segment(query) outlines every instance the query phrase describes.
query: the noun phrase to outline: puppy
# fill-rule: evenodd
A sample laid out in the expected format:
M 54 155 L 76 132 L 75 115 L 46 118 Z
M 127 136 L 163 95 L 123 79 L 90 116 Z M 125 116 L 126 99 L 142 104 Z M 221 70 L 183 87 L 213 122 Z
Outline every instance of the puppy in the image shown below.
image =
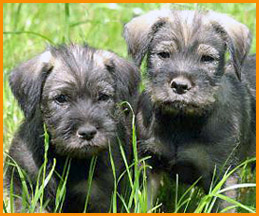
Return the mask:
M 92 156 L 98 156 L 94 172 L 87 212 L 109 212 L 111 197 L 113 192 L 114 178 L 109 157 L 109 144 L 116 169 L 116 178 L 124 169 L 124 165 L 119 148 L 119 140 L 125 146 L 126 155 L 129 155 L 130 114 L 125 112 L 117 105 L 123 101 L 127 101 L 134 107 L 134 100 L 137 96 L 138 84 L 140 80 L 139 72 L 135 66 L 111 52 L 95 49 L 88 46 L 73 45 L 50 47 L 41 54 L 22 64 L 12 71 L 10 77 L 10 85 L 13 93 L 25 115 L 25 120 L 14 137 L 9 152 L 10 157 L 23 169 L 35 188 L 39 170 L 44 160 L 44 123 L 49 135 L 49 142 L 47 172 L 51 169 L 53 160 L 56 159 L 55 173 L 44 191 L 45 198 L 44 203 L 48 200 L 47 211 L 54 212 L 56 192 L 67 158 L 72 159 L 66 186 L 66 197 L 63 205 L 62 212 L 83 212 L 88 188 L 87 180 Z M 7 172 L 6 180 L 9 186 L 13 175 L 14 192 L 17 196 L 21 196 L 22 190 L 22 183 L 16 169 L 9 166 Z M 22 211 L 21 202 L 17 199 L 16 211 Z
M 152 189 L 156 191 L 157 185 L 159 173 L 163 171 L 174 178 L 177 173 L 181 182 L 192 184 L 201 176 L 200 184 L 207 193 L 209 189 L 215 167 L 217 176 L 219 180 L 228 167 L 233 167 L 250 156 L 255 156 L 255 78 L 255 59 L 246 63 L 246 69 L 243 66 L 250 48 L 251 38 L 249 30 L 246 26 L 223 14 L 219 14 L 214 12 L 160 10 L 150 12 L 134 19 L 125 25 L 124 34 L 128 47 L 128 51 L 138 67 L 147 56 L 147 85 L 146 90 L 140 97 L 137 116 L 139 145 L 140 155 L 152 155 L 151 163 L 153 167 L 151 175 L 155 176 L 151 181 Z M 230 178 L 226 185 L 235 183 L 238 178 Z M 226 55 L 228 51 L 230 58 L 230 63 L 226 65 Z M 235 193 L 229 193 L 230 197 L 235 198 Z

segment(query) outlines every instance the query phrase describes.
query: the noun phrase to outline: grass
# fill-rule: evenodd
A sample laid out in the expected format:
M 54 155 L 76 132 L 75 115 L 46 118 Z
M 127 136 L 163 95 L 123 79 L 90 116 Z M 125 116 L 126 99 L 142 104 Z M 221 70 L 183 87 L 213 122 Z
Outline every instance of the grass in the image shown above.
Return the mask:
M 232 16 L 249 27 L 254 38 L 251 49 L 251 53 L 255 53 L 256 43 L 256 5 L 249 3 L 232 3 L 225 4 L 213 3 L 195 4 L 191 3 L 165 4 L 154 3 L 146 4 L 139 3 L 123 4 L 54 4 L 17 4 L 6 3 L 3 7 L 3 55 L 3 111 L 3 148 L 6 153 L 12 138 L 23 118 L 22 114 L 8 86 L 8 77 L 11 69 L 21 62 L 28 59 L 42 51 L 49 44 L 55 44 L 71 42 L 82 43 L 86 41 L 89 45 L 99 48 L 112 50 L 123 57 L 127 57 L 127 48 L 122 36 L 123 25 L 136 15 L 142 14 L 150 10 L 166 7 L 178 9 L 209 9 L 228 14 Z M 117 212 L 116 199 L 121 199 L 125 212 L 160 212 L 164 210 L 160 203 L 172 212 L 209 212 L 214 204 L 215 197 L 226 199 L 222 194 L 222 184 L 228 176 L 228 172 L 220 184 L 213 187 L 210 194 L 205 195 L 199 187 L 179 185 L 177 179 L 173 183 L 166 178 L 163 179 L 162 186 L 157 204 L 148 209 L 147 202 L 146 172 L 147 166 L 139 166 L 140 160 L 145 164 L 143 159 L 137 157 L 136 150 L 136 137 L 133 133 L 134 164 L 126 164 L 127 168 L 124 173 L 129 180 L 128 200 L 115 190 L 111 202 L 111 212 Z M 235 187 L 240 187 L 239 202 L 232 200 L 233 205 L 239 206 L 239 212 L 251 212 L 255 211 L 256 196 L 255 191 L 255 175 L 252 175 L 247 162 L 239 167 L 241 175 L 241 183 Z M 34 191 L 30 194 L 30 185 L 23 184 L 24 197 L 22 197 L 24 206 L 29 207 L 29 212 L 42 211 L 46 204 L 42 198 L 44 193 L 44 188 L 47 184 L 53 172 L 47 173 L 44 164 L 39 175 L 38 184 Z M 62 175 L 56 198 L 56 212 L 60 212 L 64 200 L 66 183 L 70 165 L 69 159 Z M 13 212 L 13 198 L 4 194 L 4 212 Z M 93 158 L 89 176 L 93 175 L 96 159 Z M 19 168 L 20 178 L 27 179 L 26 174 Z M 114 188 L 122 178 L 122 176 L 114 182 Z M 11 159 L 10 166 L 18 166 Z M 133 121 L 133 132 L 136 124 Z M 166 193 L 169 189 L 173 193 Z M 55 164 L 54 164 L 51 170 L 54 170 Z M 123 149 L 121 150 L 123 156 Z

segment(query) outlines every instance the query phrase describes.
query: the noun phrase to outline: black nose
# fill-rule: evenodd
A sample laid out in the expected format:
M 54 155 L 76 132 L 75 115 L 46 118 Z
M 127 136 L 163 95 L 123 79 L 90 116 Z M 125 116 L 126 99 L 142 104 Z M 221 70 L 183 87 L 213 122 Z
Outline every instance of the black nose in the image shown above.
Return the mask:
M 96 127 L 92 126 L 83 126 L 79 128 L 77 132 L 77 136 L 82 139 L 84 139 L 89 141 L 94 138 L 95 134 L 96 136 L 97 131 Z
M 188 78 L 182 77 L 178 77 L 174 78 L 171 82 L 171 87 L 175 93 L 179 94 L 183 94 L 190 90 L 192 88 L 192 84 L 190 80 Z

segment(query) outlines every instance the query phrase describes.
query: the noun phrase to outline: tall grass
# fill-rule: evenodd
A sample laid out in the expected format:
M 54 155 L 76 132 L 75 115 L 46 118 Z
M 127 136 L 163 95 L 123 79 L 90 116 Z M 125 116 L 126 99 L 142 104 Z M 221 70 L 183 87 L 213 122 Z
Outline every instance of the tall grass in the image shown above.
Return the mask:
M 255 53 L 256 43 L 256 32 L 255 28 L 256 20 L 255 4 L 248 3 L 234 4 L 225 4 L 213 3 L 195 4 L 189 3 L 167 4 L 152 3 L 148 4 L 137 3 L 123 4 L 20 4 L 5 3 L 4 8 L 3 25 L 3 59 L 3 123 L 3 140 L 4 152 L 7 152 L 13 136 L 23 118 L 22 114 L 8 86 L 8 77 L 11 69 L 17 64 L 31 57 L 40 52 L 49 44 L 67 43 L 71 41 L 79 43 L 87 42 L 92 46 L 99 48 L 112 50 L 125 58 L 127 54 L 127 47 L 121 35 L 124 24 L 130 20 L 133 16 L 141 14 L 151 10 L 163 7 L 171 7 L 177 9 L 210 9 L 229 14 L 249 27 L 254 37 L 250 53 Z M 247 161 L 236 168 L 240 172 L 241 182 L 233 187 L 240 191 L 238 202 L 223 195 L 225 191 L 233 188 L 222 189 L 223 184 L 233 171 L 227 171 L 220 182 L 212 187 L 209 194 L 204 194 L 202 190 L 194 184 L 190 186 L 179 184 L 178 179 L 173 182 L 166 177 L 162 179 L 158 198 L 151 207 L 148 202 L 147 172 L 151 169 L 146 163 L 147 158 L 138 158 L 135 128 L 135 117 L 133 113 L 132 120 L 132 141 L 134 160 L 129 165 L 121 144 L 120 149 L 126 168 L 120 177 L 116 177 L 111 150 L 110 155 L 111 165 L 114 171 L 114 192 L 111 198 L 111 207 L 110 212 L 118 212 L 117 203 L 122 202 L 122 212 L 162 212 L 166 209 L 172 212 L 210 212 L 215 204 L 216 199 L 226 199 L 241 212 L 254 212 L 256 203 L 255 176 L 251 173 L 249 165 L 253 159 Z M 40 170 L 35 188 L 32 187 L 31 181 L 25 173 L 11 157 L 6 165 L 16 167 L 22 183 L 22 197 L 14 197 L 13 192 L 13 184 L 10 185 L 10 195 L 4 192 L 4 212 L 15 212 L 14 205 L 15 199 L 21 200 L 23 211 L 32 212 L 43 212 L 47 203 L 44 199 L 44 190 L 50 182 L 51 177 L 55 172 L 56 160 L 52 161 L 52 166 L 48 171 L 46 165 L 48 160 L 47 156 Z M 60 178 L 55 200 L 55 212 L 61 212 L 66 194 L 66 185 L 70 168 L 71 159 L 67 158 L 65 167 Z M 88 187 L 89 194 L 91 190 L 91 183 L 97 158 L 93 158 L 89 172 Z M 128 189 L 120 194 L 117 189 L 118 185 L 125 177 L 128 182 Z M 45 156 L 48 149 L 48 136 L 45 132 Z M 86 212 L 90 196 L 86 196 L 85 208 Z M 142 83 L 142 89 L 146 86 Z
M 115 165 L 113 160 L 112 151 L 109 144 L 109 149 L 110 161 L 113 173 L 114 181 L 114 190 L 111 199 L 111 207 L 110 212 L 114 213 L 118 213 L 118 200 L 119 198 L 123 205 L 121 212 L 148 213 L 154 213 L 162 210 L 158 208 L 163 204 L 155 202 L 150 204 L 148 199 L 149 193 L 147 183 L 147 170 L 152 167 L 146 166 L 145 162 L 149 157 L 139 159 L 137 152 L 137 140 L 136 133 L 135 116 L 130 105 L 128 104 L 133 114 L 132 117 L 132 140 L 133 162 L 132 164 L 128 164 L 124 150 L 120 143 L 120 147 L 121 155 L 125 164 L 125 170 L 117 179 Z M 12 213 L 16 212 L 14 207 L 15 199 L 21 199 L 22 207 L 22 212 L 30 213 L 39 212 L 44 212 L 49 200 L 44 200 L 44 191 L 54 173 L 56 162 L 55 158 L 53 161 L 51 170 L 47 172 L 47 166 L 48 160 L 47 155 L 49 144 L 49 136 L 44 125 L 45 133 L 44 132 L 45 141 L 45 146 L 44 161 L 42 166 L 39 171 L 35 189 L 29 178 L 26 174 L 15 161 L 11 159 L 12 162 L 7 164 L 16 168 L 22 183 L 22 197 L 17 197 L 17 195 L 13 193 L 13 184 L 11 179 L 9 199 L 9 204 L 8 206 L 4 200 L 4 213 L 10 212 Z M 196 207 L 193 212 L 198 213 L 210 213 L 214 208 L 217 198 L 227 201 L 233 205 L 221 211 L 222 212 L 226 211 L 232 208 L 238 208 L 238 207 L 247 212 L 255 213 L 255 207 L 251 206 L 245 205 L 224 195 L 224 193 L 230 190 L 244 188 L 256 188 L 256 183 L 242 183 L 223 188 L 225 182 L 232 174 L 248 164 L 255 161 L 255 157 L 251 159 L 247 160 L 232 170 L 227 170 L 222 179 L 214 187 L 213 181 L 210 190 L 208 194 L 203 194 Z M 186 189 L 184 193 L 180 196 L 178 190 L 180 186 L 178 181 L 178 177 L 176 175 L 174 199 L 174 208 L 173 212 L 177 213 L 184 209 L 183 212 L 187 212 L 192 198 L 192 194 L 199 188 L 194 188 L 200 179 Z M 55 208 L 54 212 L 62 212 L 62 207 L 65 199 L 66 191 L 66 185 L 71 162 L 71 158 L 67 158 L 57 191 L 55 203 Z M 98 158 L 97 156 L 93 156 L 91 160 L 87 183 L 87 193 L 84 210 L 83 212 L 87 212 L 87 208 L 90 197 L 92 181 L 94 177 L 94 173 L 96 162 Z M 119 194 L 117 187 L 125 174 L 129 185 L 127 193 Z

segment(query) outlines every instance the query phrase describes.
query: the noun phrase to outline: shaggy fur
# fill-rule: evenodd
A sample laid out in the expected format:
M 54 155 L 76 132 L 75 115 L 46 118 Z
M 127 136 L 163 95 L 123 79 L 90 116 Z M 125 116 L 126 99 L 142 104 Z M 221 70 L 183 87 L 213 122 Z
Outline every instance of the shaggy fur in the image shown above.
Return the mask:
M 46 211 L 53 212 L 55 205 L 55 194 L 60 180 L 57 174 L 62 175 L 66 159 L 71 158 L 71 165 L 66 187 L 66 197 L 63 208 L 63 212 L 83 212 L 87 191 L 87 181 L 91 159 L 93 155 L 97 155 L 97 159 L 87 212 L 105 212 L 109 211 L 114 182 L 112 170 L 109 158 L 109 143 L 111 147 L 117 177 L 124 169 L 124 165 L 119 148 L 118 138 L 124 146 L 127 154 L 129 156 L 130 114 L 125 112 L 117 105 L 123 101 L 128 101 L 134 107 L 134 100 L 137 96 L 137 91 L 139 80 L 139 72 L 135 66 L 111 52 L 93 49 L 87 46 L 70 45 L 66 46 L 49 47 L 45 52 L 22 64 L 12 71 L 10 78 L 10 85 L 13 93 L 25 115 L 25 119 L 15 136 L 9 151 L 9 154 L 26 173 L 35 187 L 37 176 L 44 159 L 44 133 L 43 124 L 46 125 L 50 138 L 50 144 L 48 152 L 48 172 L 52 165 L 54 158 L 56 159 L 55 173 L 45 191 L 45 201 L 49 201 Z M 16 170 L 14 170 L 14 186 L 15 194 L 21 195 L 21 180 Z M 13 170 L 10 165 L 7 171 L 7 184 L 10 184 Z M 17 198 L 16 211 L 21 211 L 21 204 Z
M 191 184 L 201 176 L 200 184 L 208 193 L 215 166 L 217 170 L 218 179 L 229 166 L 234 166 L 248 157 L 255 156 L 255 56 L 244 62 L 250 47 L 251 39 L 250 32 L 246 26 L 225 15 L 212 12 L 160 10 L 162 11 L 153 11 L 134 19 L 125 25 L 124 36 L 128 45 L 128 50 L 136 64 L 140 66 L 145 56 L 147 57 L 147 85 L 146 90 L 140 98 L 137 115 L 139 146 L 140 155 L 153 155 L 149 162 L 153 167 L 152 174 L 156 176 L 159 172 L 164 172 L 175 178 L 175 174 L 179 174 L 180 181 Z M 227 65 L 225 61 L 227 51 L 230 55 L 230 60 Z

